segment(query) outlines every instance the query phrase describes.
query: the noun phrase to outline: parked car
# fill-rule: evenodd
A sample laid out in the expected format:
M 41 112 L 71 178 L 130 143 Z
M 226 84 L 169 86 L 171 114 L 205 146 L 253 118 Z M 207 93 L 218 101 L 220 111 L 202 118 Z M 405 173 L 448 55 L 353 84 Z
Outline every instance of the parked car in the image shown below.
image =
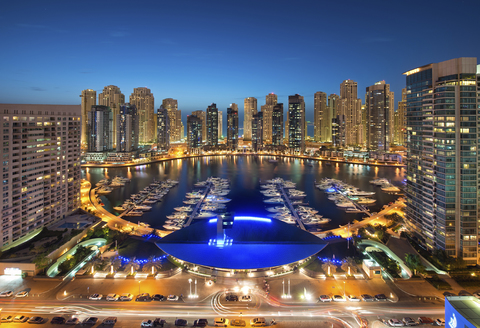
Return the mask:
M 108 294 L 106 298 L 107 301 L 118 301 L 118 300 L 120 296 L 117 294 Z
M 261 317 L 257 318 L 253 318 L 250 323 L 252 327 L 261 327 L 266 326 L 266 322 L 265 318 Z
M 4 323 L 8 322 L 12 322 L 14 318 L 12 315 L 8 315 L 10 316 L 3 317 L 1 318 L 1 322 Z
M 194 321 L 193 327 L 206 327 L 208 324 L 208 320 L 206 319 L 199 319 Z
M 234 294 L 230 294 L 226 295 L 226 301 L 238 301 L 238 296 Z
M 229 320 L 223 317 L 218 317 L 214 319 L 214 326 L 217 327 L 227 327 L 228 325 Z
M 24 298 L 22 297 L 27 297 L 29 292 L 27 291 L 22 291 L 18 292 L 15 296 L 15 297 Z
M 51 323 L 54 324 L 64 324 L 66 321 L 67 320 L 63 317 L 56 316 L 51 319 Z
M 147 319 L 146 319 L 142 321 L 141 326 L 142 327 L 153 327 L 153 320 Z
M 393 327 L 403 327 L 404 325 L 405 324 L 401 321 L 397 319 L 389 319 L 388 322 L 389 325 Z
M 119 301 L 132 301 L 132 300 L 134 296 L 133 294 L 127 293 L 126 294 L 122 294 L 119 299 Z
M 163 295 L 159 294 L 154 294 L 152 297 L 153 300 L 156 301 L 164 301 L 165 299 L 165 297 Z
M 437 326 L 445 326 L 445 320 L 441 318 L 439 318 L 435 320 L 434 324 Z
M 90 301 L 91 300 L 101 300 L 103 296 L 104 295 L 96 293 L 89 296 Z
M 480 293 L 476 292 L 478 293 L 473 293 L 473 296 L 477 298 L 478 299 L 480 299 Z
M 152 299 L 148 293 L 144 293 L 137 295 L 135 301 L 151 301 Z
M 422 324 L 432 324 L 433 322 L 434 321 L 430 318 L 426 317 L 419 317 L 418 320 L 419 323 Z
M 331 302 L 332 300 L 330 296 L 326 295 L 321 295 L 319 298 L 320 301 L 325 302 Z
M 117 317 L 108 317 L 104 319 L 102 323 L 104 325 L 115 325 L 115 324 L 117 321 Z
M 89 317 L 85 319 L 82 323 L 82 324 L 87 325 L 92 325 L 92 326 L 96 324 L 98 320 L 98 318 L 96 317 Z
M 455 294 L 447 291 L 442 294 L 446 297 L 451 296 L 458 296 Z
M 175 322 L 175 326 L 186 326 L 188 325 L 188 321 L 184 319 L 176 319 Z
M 13 291 L 9 290 L 7 291 L 2 291 L 0 294 L 0 298 L 4 298 L 11 297 L 13 295 Z
M 242 295 L 240 299 L 241 302 L 248 302 L 252 301 L 252 297 L 249 295 Z
M 65 323 L 67 325 L 76 325 L 80 323 L 80 320 L 77 318 L 70 318 L 72 319 L 68 319 Z
M 464 290 L 461 290 L 458 294 L 458 296 L 473 296 L 472 294 Z
M 180 298 L 176 295 L 170 295 L 167 297 L 167 301 L 178 301 L 179 299 Z
M 232 326 L 237 327 L 244 327 L 246 326 L 246 322 L 244 320 L 240 319 L 235 319 L 230 322 L 231 327 Z
M 159 327 L 164 327 L 164 326 L 166 322 L 165 320 L 160 318 L 156 318 L 153 323 L 154 327 L 161 326 Z
M 375 301 L 375 300 L 371 295 L 367 294 L 362 294 L 361 297 L 363 301 L 368 302 Z
M 348 295 L 347 297 L 349 301 L 354 302 L 360 302 L 361 300 L 354 295 Z
M 405 317 L 401 320 L 404 322 L 405 326 L 414 326 L 418 325 L 418 322 L 417 322 L 413 319 L 410 317 Z
M 35 316 L 33 317 L 31 317 L 28 321 L 27 319 L 27 323 L 32 324 L 40 324 L 44 322 L 44 318 L 43 317 Z
M 387 301 L 387 297 L 383 294 L 378 294 L 376 295 L 375 296 L 375 300 L 380 301 Z
M 338 302 L 346 302 L 346 298 L 340 295 L 335 295 L 332 297 L 333 301 Z
M 28 317 L 21 315 L 17 315 L 13 320 L 13 322 L 21 322 L 19 323 L 25 322 L 29 319 Z

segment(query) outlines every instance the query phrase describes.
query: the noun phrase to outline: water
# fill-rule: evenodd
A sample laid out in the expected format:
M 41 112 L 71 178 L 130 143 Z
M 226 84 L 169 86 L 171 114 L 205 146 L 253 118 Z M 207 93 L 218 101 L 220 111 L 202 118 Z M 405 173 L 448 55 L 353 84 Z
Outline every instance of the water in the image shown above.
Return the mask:
M 265 210 L 265 206 L 277 206 L 263 203 L 264 196 L 260 192 L 259 182 L 278 177 L 295 182 L 298 189 L 306 192 L 307 196 L 305 200 L 323 216 L 331 219 L 330 223 L 319 227 L 323 230 L 331 229 L 363 217 L 363 213 L 348 214 L 327 199 L 327 195 L 315 187 L 315 183 L 326 177 L 342 180 L 363 190 L 376 191 L 375 197 L 377 201 L 374 206 L 370 206 L 371 212 L 378 212 L 382 206 L 395 200 L 398 196 L 387 194 L 381 191 L 379 187 L 370 184 L 369 180 L 381 177 L 389 179 L 394 185 L 401 185 L 404 174 L 403 169 L 392 167 L 379 167 L 341 163 L 329 165 L 324 162 L 309 161 L 301 159 L 287 158 L 278 158 L 278 163 L 269 163 L 268 157 L 256 156 L 216 156 L 169 161 L 133 167 L 117 168 L 94 168 L 82 169 L 82 177 L 90 181 L 94 185 L 103 178 L 111 179 L 118 175 L 130 178 L 131 182 L 120 188 L 116 188 L 109 194 L 101 197 L 106 209 L 115 214 L 113 207 L 121 205 L 131 194 L 135 194 L 151 183 L 153 179 L 162 180 L 171 179 L 180 181 L 178 185 L 172 188 L 162 201 L 155 204 L 150 212 L 146 212 L 142 217 L 123 217 L 132 222 L 145 222 L 156 228 L 162 229 L 166 216 L 174 212 L 174 207 L 182 206 L 187 192 L 199 189 L 194 187 L 195 182 L 206 180 L 210 175 L 229 179 L 231 193 L 225 197 L 233 199 L 227 205 L 227 211 L 234 212 L 236 216 L 265 216 L 270 213 Z

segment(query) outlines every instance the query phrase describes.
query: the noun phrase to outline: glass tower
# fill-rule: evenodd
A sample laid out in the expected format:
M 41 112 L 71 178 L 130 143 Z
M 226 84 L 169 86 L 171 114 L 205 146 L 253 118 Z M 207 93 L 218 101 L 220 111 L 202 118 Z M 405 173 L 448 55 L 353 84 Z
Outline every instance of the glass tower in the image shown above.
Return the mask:
M 228 108 L 227 111 L 227 147 L 229 150 L 236 151 L 238 147 L 238 110 L 233 108 Z

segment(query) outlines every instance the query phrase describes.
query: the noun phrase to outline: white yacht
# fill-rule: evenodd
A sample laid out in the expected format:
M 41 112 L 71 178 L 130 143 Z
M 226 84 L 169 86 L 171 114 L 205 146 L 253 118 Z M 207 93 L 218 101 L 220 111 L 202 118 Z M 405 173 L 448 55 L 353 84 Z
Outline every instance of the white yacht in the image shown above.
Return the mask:
M 138 210 L 139 211 L 135 210 L 132 210 L 125 214 L 125 216 L 142 216 L 143 214 L 143 212 Z
M 114 210 L 118 212 L 122 212 L 126 210 L 127 209 L 126 207 L 122 205 L 123 206 L 117 206 L 113 207 Z
M 275 207 L 271 207 L 266 209 L 267 211 L 275 213 L 281 213 L 286 212 L 290 213 L 290 211 L 288 207 L 284 206 L 277 206 Z
M 231 201 L 232 200 L 224 197 L 212 195 L 208 195 L 205 199 L 204 202 L 213 202 L 222 203 L 226 203 Z
M 368 181 L 372 184 L 376 184 L 374 185 L 380 186 L 385 184 L 389 184 L 389 183 L 388 179 L 384 178 L 378 178 L 376 179 L 375 179 Z
M 96 193 L 99 194 L 109 194 L 113 189 L 107 186 L 102 186 L 102 187 L 98 189 Z
M 389 192 L 399 192 L 400 190 L 401 189 L 397 187 L 389 183 L 384 185 L 381 188 L 382 191 Z
M 193 198 L 201 198 L 203 197 L 203 193 L 197 192 L 191 192 L 186 194 L 186 197 L 190 199 Z
M 376 202 L 376 200 L 374 199 L 364 197 L 360 197 L 357 201 L 358 204 L 372 204 Z
M 189 199 L 185 201 L 183 201 L 184 204 L 191 205 L 197 204 L 199 201 L 198 199 L 192 198 L 190 199 Z
M 207 218 L 216 216 L 218 214 L 212 213 L 214 212 L 204 211 L 200 211 L 197 215 L 196 217 L 199 218 Z
M 337 205 L 335 206 L 343 208 L 350 207 L 348 208 L 355 207 L 353 203 L 348 201 L 341 201 L 335 204 Z
M 135 205 L 134 210 L 147 211 L 151 210 L 152 207 L 151 206 L 141 205 Z
M 189 206 L 181 206 L 183 207 L 178 207 L 174 208 L 175 211 L 182 212 L 191 212 L 193 209 Z
M 283 203 L 283 199 L 279 197 L 276 197 L 274 198 L 265 199 L 264 202 L 266 203 L 274 204 L 277 203 Z

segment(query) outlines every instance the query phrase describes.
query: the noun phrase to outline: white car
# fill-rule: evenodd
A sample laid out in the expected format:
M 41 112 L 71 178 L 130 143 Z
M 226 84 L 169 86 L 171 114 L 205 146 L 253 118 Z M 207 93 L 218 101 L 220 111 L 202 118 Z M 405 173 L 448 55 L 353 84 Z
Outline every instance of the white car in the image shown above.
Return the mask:
M 434 324 L 438 326 L 445 326 L 445 320 L 440 318 L 439 318 L 435 320 Z
M 122 294 L 119 299 L 121 301 L 132 301 L 132 300 L 134 296 L 133 294 L 127 293 L 126 294 Z
M 218 317 L 214 319 L 214 326 L 217 327 L 227 327 L 229 322 L 229 320 L 225 318 L 221 317 Z
M 330 302 L 332 301 L 331 297 L 330 297 L 327 295 L 321 295 L 319 298 L 320 301 L 325 302 Z
M 116 301 L 118 300 L 120 296 L 117 294 L 108 294 L 106 298 L 107 301 Z
M 404 325 L 405 324 L 401 321 L 397 319 L 389 319 L 388 322 L 389 325 L 393 327 L 403 327 Z
M 104 295 L 96 293 L 89 296 L 90 301 L 91 300 L 101 300 L 103 296 Z
M 241 295 L 240 301 L 243 302 L 248 302 L 252 301 L 252 299 L 250 295 L 243 295 L 242 297 Z
M 178 301 L 179 299 L 180 298 L 176 295 L 168 295 L 167 300 L 168 301 Z
M 14 296 L 19 297 L 24 297 L 28 296 L 28 293 L 30 292 L 26 291 L 21 291 L 19 292 Z
M 350 302 L 360 302 L 361 300 L 354 295 L 348 295 L 347 297 Z
M 153 327 L 154 325 L 154 324 L 153 320 L 147 319 L 146 319 L 142 321 L 141 326 L 142 327 Z
M 0 298 L 12 297 L 11 296 L 13 295 L 13 291 L 9 291 L 11 290 L 7 291 L 4 291 L 0 293 Z
M 335 295 L 332 297 L 334 302 L 346 302 L 346 298 L 340 295 Z

